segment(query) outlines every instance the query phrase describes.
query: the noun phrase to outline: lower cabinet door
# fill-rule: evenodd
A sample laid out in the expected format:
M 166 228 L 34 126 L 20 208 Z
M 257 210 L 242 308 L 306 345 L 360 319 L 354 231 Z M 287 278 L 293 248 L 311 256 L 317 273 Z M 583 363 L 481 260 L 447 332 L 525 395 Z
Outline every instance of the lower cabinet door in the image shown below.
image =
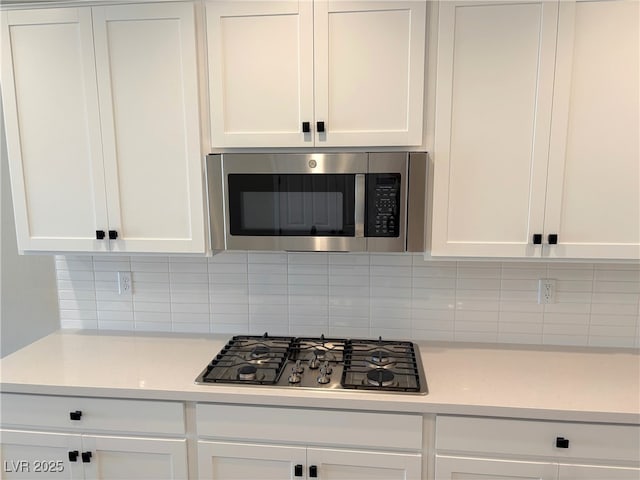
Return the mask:
M 83 452 L 90 452 L 89 461 L 83 464 L 86 479 L 147 479 L 151 480 L 180 479 L 188 479 L 186 439 L 167 439 L 82 435 L 82 442 Z
M 436 455 L 435 474 L 436 480 L 522 480 L 557 480 L 558 464 L 543 462 L 518 461 L 462 457 Z
M 421 476 L 422 455 L 418 454 L 410 454 L 318 448 L 307 448 L 308 474 L 314 467 L 318 478 L 324 480 L 419 480 Z
M 1 464 L 0 478 L 8 480 L 15 479 L 25 480 L 32 479 L 83 479 L 83 469 L 80 457 L 81 447 L 81 435 L 40 432 L 30 432 L 2 429 L 0 433 L 0 454 Z
M 636 480 L 640 479 L 640 469 L 636 468 L 615 467 L 605 466 L 577 465 L 560 464 L 559 469 L 559 480 Z
M 198 478 L 202 479 L 229 480 L 278 480 L 306 478 L 306 448 L 302 447 L 277 446 L 239 443 L 204 441 L 200 440 L 198 444 Z

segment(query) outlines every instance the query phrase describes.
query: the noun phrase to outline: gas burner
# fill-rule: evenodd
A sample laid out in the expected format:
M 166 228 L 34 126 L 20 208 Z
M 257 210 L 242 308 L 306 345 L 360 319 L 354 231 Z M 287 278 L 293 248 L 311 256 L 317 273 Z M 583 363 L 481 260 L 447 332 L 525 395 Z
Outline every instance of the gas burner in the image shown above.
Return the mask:
M 269 357 L 271 350 L 270 348 L 264 345 L 258 345 L 251 350 L 250 355 L 251 359 L 257 360 L 261 360 L 266 358 Z
M 257 376 L 256 374 L 257 370 L 256 366 L 250 365 L 246 365 L 238 368 L 238 379 L 246 381 L 251 381 L 256 380 Z
M 395 358 L 390 355 L 389 352 L 382 350 L 378 350 L 373 352 L 371 356 L 370 361 L 374 366 L 389 366 L 396 363 Z
M 379 387 L 387 387 L 393 385 L 395 376 L 393 372 L 386 370 L 382 368 L 377 368 L 368 371 L 366 375 L 368 385 Z
M 316 348 L 311 351 L 312 356 L 313 355 L 315 355 L 316 358 L 320 360 L 324 360 L 327 354 L 327 353 L 326 349 L 320 348 Z

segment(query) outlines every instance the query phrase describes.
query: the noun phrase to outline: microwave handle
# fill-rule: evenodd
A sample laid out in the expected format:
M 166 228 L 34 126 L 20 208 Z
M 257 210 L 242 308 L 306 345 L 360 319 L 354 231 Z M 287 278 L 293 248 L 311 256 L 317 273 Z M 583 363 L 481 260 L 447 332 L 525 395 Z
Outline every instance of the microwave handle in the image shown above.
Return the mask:
M 366 178 L 365 174 L 355 174 L 355 211 L 354 215 L 355 231 L 355 238 L 364 238 L 365 208 L 366 191 L 365 178 Z

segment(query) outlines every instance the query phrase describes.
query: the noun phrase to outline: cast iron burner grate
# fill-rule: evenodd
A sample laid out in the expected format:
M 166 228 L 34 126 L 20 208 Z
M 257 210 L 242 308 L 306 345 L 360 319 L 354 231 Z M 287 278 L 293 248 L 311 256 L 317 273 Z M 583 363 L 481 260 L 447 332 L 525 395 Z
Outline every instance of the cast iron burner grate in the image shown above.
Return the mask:
M 378 341 L 364 340 L 351 340 L 347 342 L 341 384 L 343 388 L 382 391 L 421 392 L 419 363 L 413 343 L 398 341 L 384 341 L 380 339 Z
M 271 337 L 266 334 L 262 336 L 234 336 L 220 352 L 210 363 L 202 374 L 202 382 L 209 383 L 231 383 L 265 385 L 273 385 L 277 383 L 281 376 L 288 357 L 293 337 Z

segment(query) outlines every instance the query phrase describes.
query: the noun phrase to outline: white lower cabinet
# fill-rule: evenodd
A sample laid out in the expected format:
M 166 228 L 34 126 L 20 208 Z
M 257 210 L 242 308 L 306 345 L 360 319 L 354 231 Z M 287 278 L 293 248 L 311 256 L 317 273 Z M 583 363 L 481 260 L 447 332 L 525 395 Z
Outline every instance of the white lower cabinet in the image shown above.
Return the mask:
M 198 478 L 220 480 L 286 479 L 361 480 L 417 480 L 421 478 L 422 464 L 422 416 L 418 415 L 259 407 L 202 404 L 197 406 L 198 450 Z
M 182 403 L 129 400 L 98 399 L 9 394 L 2 394 L 2 423 L 0 449 L 3 479 L 59 478 L 88 479 L 188 479 L 187 452 L 183 407 Z
M 436 480 L 526 479 L 541 480 L 638 480 L 640 476 L 640 427 L 636 425 L 621 425 L 574 423 L 466 417 L 438 416 L 436 422 L 436 450 L 435 473 Z

